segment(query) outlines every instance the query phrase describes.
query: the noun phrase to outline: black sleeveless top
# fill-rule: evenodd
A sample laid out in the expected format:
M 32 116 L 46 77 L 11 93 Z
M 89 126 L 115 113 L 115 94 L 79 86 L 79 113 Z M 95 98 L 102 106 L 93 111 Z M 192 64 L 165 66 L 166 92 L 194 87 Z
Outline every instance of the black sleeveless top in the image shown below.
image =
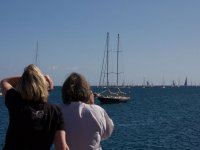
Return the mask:
M 59 130 L 64 130 L 64 124 L 63 117 L 60 110 L 58 106 L 51 104 L 43 102 L 30 101 L 24 100 L 21 97 L 20 93 L 15 90 L 16 89 L 12 89 L 8 91 L 7 92 L 5 96 L 5 103 L 9 113 L 9 124 L 6 135 L 5 145 L 3 149 L 4 150 L 50 150 L 54 140 L 55 132 Z

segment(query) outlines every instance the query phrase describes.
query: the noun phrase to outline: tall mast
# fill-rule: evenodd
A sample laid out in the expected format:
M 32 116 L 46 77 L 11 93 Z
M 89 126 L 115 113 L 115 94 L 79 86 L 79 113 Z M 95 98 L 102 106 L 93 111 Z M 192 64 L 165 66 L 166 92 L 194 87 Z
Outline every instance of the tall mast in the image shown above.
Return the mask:
M 109 62 L 108 64 L 109 60 L 109 49 L 108 51 L 109 47 L 109 32 L 107 32 L 107 38 L 106 45 L 107 55 L 107 59 L 106 63 L 107 73 L 106 72 L 107 78 L 107 88 L 109 85 L 109 80 L 108 76 L 109 72 L 108 73 L 109 69 Z
M 38 65 L 38 42 L 37 40 L 36 49 L 35 62 L 36 65 Z
M 119 72 L 118 68 L 119 54 L 119 35 L 118 33 L 117 42 L 117 87 L 118 85 L 118 78 Z

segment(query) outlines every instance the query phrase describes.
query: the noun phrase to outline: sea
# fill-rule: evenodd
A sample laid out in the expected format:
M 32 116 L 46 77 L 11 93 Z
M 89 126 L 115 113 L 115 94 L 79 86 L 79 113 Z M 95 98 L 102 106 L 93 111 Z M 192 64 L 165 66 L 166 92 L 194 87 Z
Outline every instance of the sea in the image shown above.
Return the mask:
M 129 93 L 131 98 L 128 102 L 124 103 L 110 104 L 101 104 L 96 98 L 94 102 L 104 108 L 112 119 L 115 126 L 112 136 L 101 143 L 102 149 L 107 150 L 200 150 L 200 87 L 166 87 L 164 88 L 157 86 L 155 87 L 150 87 L 146 88 L 138 87 L 129 87 L 124 90 Z M 8 113 L 2 97 L 0 97 L 0 150 L 3 146 L 5 141 L 5 136 L 8 124 Z M 49 101 L 56 104 L 61 104 L 61 87 L 56 87 L 50 94 Z M 96 87 L 92 87 L 93 91 L 97 90 Z

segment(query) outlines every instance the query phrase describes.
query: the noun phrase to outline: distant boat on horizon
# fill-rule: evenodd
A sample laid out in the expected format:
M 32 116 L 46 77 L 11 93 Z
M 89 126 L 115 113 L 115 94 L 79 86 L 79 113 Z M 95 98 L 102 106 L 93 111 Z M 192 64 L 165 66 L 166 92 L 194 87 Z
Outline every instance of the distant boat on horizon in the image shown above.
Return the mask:
M 187 86 L 188 85 L 187 80 L 187 76 L 184 83 L 184 86 Z
M 172 83 L 171 87 L 180 87 L 180 81 L 176 82 L 173 80 Z

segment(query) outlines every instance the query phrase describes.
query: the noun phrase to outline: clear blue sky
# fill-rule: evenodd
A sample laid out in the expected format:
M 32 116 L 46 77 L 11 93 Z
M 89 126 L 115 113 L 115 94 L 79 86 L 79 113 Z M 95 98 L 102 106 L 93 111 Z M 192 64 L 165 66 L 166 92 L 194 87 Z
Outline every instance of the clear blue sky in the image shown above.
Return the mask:
M 187 75 L 189 82 L 200 84 L 200 0 L 99 0 L 34 0 L 30 1 L 24 0 L 0 0 L 0 79 L 10 76 L 22 73 L 25 66 L 34 62 L 37 40 L 39 44 L 39 66 L 43 72 L 51 75 L 56 85 L 61 85 L 65 79 L 70 73 L 75 71 L 83 74 L 89 81 L 91 85 L 98 84 L 103 56 L 103 52 L 105 48 L 106 32 L 110 32 L 110 49 L 115 51 L 117 34 L 120 33 L 120 48 L 123 52 L 121 56 L 121 63 L 120 70 L 124 72 L 120 77 L 127 83 L 134 84 L 142 84 L 144 78 L 155 84 L 162 84 L 163 79 L 166 84 L 171 84 L 172 79 L 183 83 Z

